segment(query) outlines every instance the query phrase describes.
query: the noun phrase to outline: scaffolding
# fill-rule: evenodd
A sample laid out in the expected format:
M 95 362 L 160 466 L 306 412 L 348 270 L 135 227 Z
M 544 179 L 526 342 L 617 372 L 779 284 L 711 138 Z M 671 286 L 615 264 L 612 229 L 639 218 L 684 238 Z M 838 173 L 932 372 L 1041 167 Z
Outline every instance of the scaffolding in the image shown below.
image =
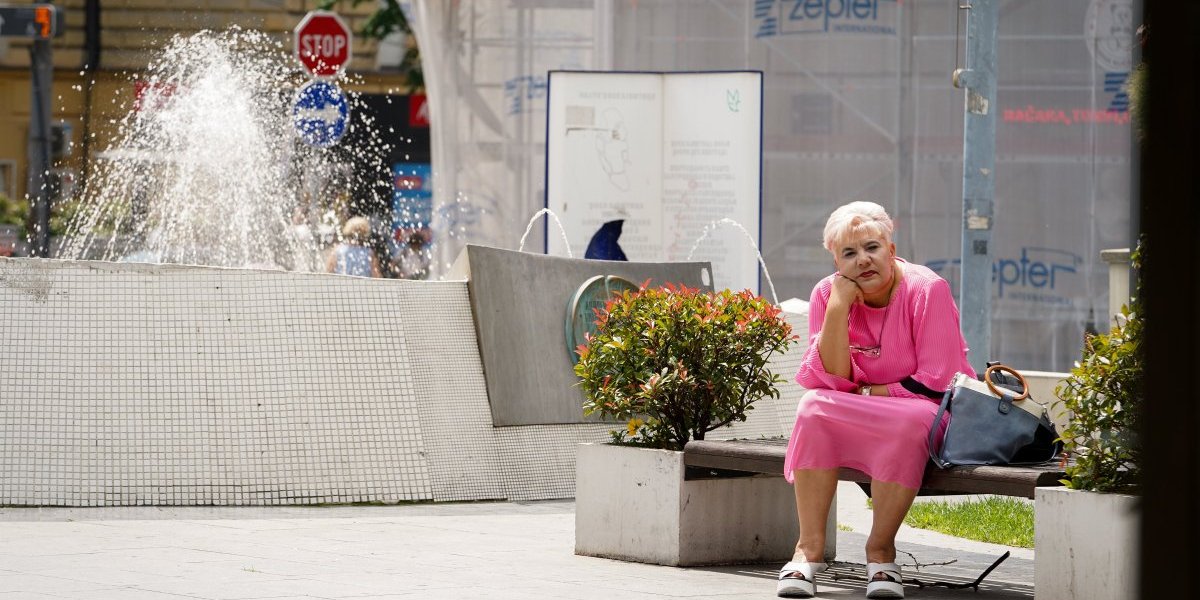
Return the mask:
M 963 92 L 950 84 L 962 42 L 957 0 L 638 0 L 522 0 L 506 3 L 469 0 L 453 3 L 417 0 L 413 19 L 423 55 L 431 106 L 438 262 L 448 265 L 467 241 L 514 249 L 529 217 L 544 205 L 545 71 L 558 69 L 686 71 L 732 69 L 762 70 L 765 74 L 763 252 L 781 297 L 807 298 L 811 287 L 833 267 L 819 240 L 826 216 L 838 205 L 861 198 L 882 203 L 899 222 L 896 243 L 901 256 L 931 267 L 959 288 L 962 227 Z M 992 235 L 992 343 L 987 355 L 1023 368 L 1066 371 L 1078 356 L 1084 331 L 1105 320 L 1108 303 L 1103 249 L 1130 246 L 1132 137 L 1124 82 L 1131 69 L 1135 29 L 1131 0 L 996 0 L 999 19 L 996 102 L 995 211 Z

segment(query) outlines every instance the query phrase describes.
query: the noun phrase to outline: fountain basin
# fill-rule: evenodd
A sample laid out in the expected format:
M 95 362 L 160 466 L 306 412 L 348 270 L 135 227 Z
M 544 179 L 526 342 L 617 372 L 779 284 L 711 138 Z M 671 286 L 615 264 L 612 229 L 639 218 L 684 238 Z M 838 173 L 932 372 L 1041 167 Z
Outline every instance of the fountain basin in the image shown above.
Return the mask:
M 368 279 L 334 275 L 185 266 L 36 259 L 0 259 L 0 300 L 7 310 L 0 331 L 9 353 L 0 386 L 0 504 L 40 506 L 248 505 L 568 498 L 574 495 L 576 444 L 608 440 L 609 423 L 497 427 L 493 421 L 467 282 Z M 789 385 L 780 398 L 758 403 L 749 421 L 720 432 L 736 438 L 787 434 L 801 389 Z M 774 363 L 781 373 L 793 373 L 800 359 L 795 349 Z M 561 312 L 551 316 L 561 328 Z

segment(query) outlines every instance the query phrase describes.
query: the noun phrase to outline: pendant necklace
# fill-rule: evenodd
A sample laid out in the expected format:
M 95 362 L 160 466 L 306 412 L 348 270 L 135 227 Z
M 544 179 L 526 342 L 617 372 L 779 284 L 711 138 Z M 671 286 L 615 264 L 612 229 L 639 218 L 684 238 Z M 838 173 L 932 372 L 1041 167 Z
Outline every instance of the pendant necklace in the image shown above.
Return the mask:
M 885 308 L 878 336 L 873 335 L 874 345 L 870 346 L 864 346 L 850 345 L 850 350 L 873 358 L 879 358 L 881 354 L 881 348 L 882 336 L 886 325 L 888 313 L 891 305 L 891 301 Z M 867 329 L 868 333 L 871 333 L 868 325 Z M 866 320 L 864 316 L 864 325 Z
M 873 337 L 874 345 L 870 346 L 864 346 L 850 345 L 850 350 L 872 358 L 879 358 L 881 354 L 882 337 L 886 326 L 889 311 L 892 304 L 894 292 L 899 283 L 897 277 L 895 266 L 893 263 L 893 280 L 891 288 L 888 295 L 888 302 L 885 306 L 883 316 L 878 335 Z M 869 334 L 872 333 L 867 323 L 864 314 L 864 324 Z M 863 305 L 867 306 L 864 300 Z

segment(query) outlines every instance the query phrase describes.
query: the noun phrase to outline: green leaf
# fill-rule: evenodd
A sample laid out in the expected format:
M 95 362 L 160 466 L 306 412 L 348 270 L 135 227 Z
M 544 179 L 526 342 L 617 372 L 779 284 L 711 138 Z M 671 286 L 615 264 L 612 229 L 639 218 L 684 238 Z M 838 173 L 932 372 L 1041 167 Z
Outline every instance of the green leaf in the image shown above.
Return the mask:
M 1055 405 L 1071 413 L 1071 421 L 1061 432 L 1065 449 L 1074 457 L 1074 463 L 1067 468 L 1066 485 L 1071 488 L 1099 491 L 1132 491 L 1136 486 L 1141 448 L 1136 434 L 1143 392 L 1143 355 L 1141 350 L 1142 324 L 1140 304 L 1136 295 L 1122 310 L 1115 326 L 1107 333 L 1088 337 L 1080 360 L 1075 363 L 1069 378 L 1054 389 L 1058 400 Z M 1140 249 L 1134 253 L 1140 256 Z
M 777 383 L 783 381 L 764 369 L 768 357 L 795 342 L 790 326 L 762 299 L 747 294 L 701 293 L 697 290 L 675 287 L 670 289 L 648 288 L 637 294 L 625 293 L 610 304 L 608 320 L 598 326 L 575 370 L 587 395 L 584 406 L 594 406 L 601 414 L 623 419 L 627 415 L 645 415 L 646 423 L 627 441 L 667 448 L 680 448 L 694 432 L 708 431 L 723 424 L 744 420 L 754 401 L 764 396 L 778 397 Z M 753 313 L 755 321 L 740 331 L 736 322 Z M 606 382 L 623 393 L 609 397 L 604 391 Z

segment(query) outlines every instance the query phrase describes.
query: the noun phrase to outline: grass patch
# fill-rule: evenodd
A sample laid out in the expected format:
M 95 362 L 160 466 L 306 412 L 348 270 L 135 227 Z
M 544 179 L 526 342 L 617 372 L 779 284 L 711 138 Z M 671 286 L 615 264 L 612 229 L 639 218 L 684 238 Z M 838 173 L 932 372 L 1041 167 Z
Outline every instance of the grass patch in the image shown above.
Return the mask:
M 905 519 L 905 523 L 913 527 L 931 530 L 962 538 L 1023 548 L 1032 548 L 1034 544 L 1034 509 L 1032 504 L 1005 497 L 987 497 L 980 500 L 957 502 L 934 501 L 914 503 Z
M 838 523 L 837 525 L 837 529 L 841 531 L 853 532 L 853 528 L 848 525 L 842 523 Z

